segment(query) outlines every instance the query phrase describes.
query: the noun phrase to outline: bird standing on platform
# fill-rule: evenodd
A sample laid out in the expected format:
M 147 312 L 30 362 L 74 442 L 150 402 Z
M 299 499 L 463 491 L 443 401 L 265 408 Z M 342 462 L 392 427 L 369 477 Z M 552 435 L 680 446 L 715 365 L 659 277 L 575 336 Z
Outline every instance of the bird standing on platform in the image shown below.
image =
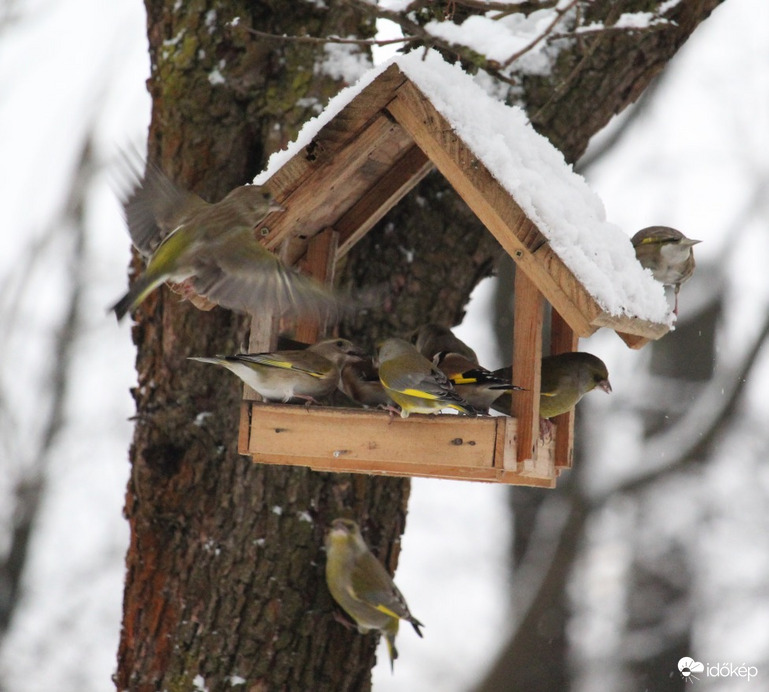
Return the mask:
M 522 388 L 514 385 L 508 380 L 500 377 L 485 368 L 455 352 L 441 352 L 435 355 L 433 362 L 451 381 L 457 394 L 475 408 L 487 412 L 493 402 L 505 393 L 509 394 L 513 391 L 521 391 Z
M 456 336 L 449 327 L 433 323 L 425 323 L 409 334 L 409 340 L 423 356 L 431 360 L 439 353 L 457 353 L 476 365 L 479 361 L 474 350 Z
M 360 358 L 349 358 L 342 364 L 339 385 L 339 389 L 350 399 L 366 408 L 390 408 L 393 403 L 380 381 L 378 371 L 370 357 Z
M 542 358 L 541 365 L 540 406 L 540 418 L 549 419 L 573 409 L 585 394 L 597 388 L 609 393 L 612 391 L 607 368 L 603 361 L 592 354 L 584 352 L 569 352 Z M 505 395 L 496 400 L 491 406 L 495 409 L 510 416 L 511 401 L 509 396 Z M 509 379 L 511 375 L 511 368 L 507 367 L 493 372 L 498 376 Z
M 429 360 L 419 353 L 410 342 L 397 338 L 390 338 L 383 341 L 380 345 L 377 358 L 380 380 L 390 398 L 401 407 L 401 417 L 406 418 L 411 413 L 436 413 L 442 409 L 451 408 L 467 415 L 477 415 L 477 411 L 458 395 L 448 377 Z
M 190 360 L 221 365 L 231 371 L 268 401 L 287 402 L 292 399 L 302 399 L 308 403 L 317 403 L 317 398 L 330 394 L 338 386 L 341 364 L 350 358 L 363 357 L 363 353 L 350 340 L 336 338 L 323 341 L 302 350 L 290 350 L 265 353 L 209 357 L 190 357 Z

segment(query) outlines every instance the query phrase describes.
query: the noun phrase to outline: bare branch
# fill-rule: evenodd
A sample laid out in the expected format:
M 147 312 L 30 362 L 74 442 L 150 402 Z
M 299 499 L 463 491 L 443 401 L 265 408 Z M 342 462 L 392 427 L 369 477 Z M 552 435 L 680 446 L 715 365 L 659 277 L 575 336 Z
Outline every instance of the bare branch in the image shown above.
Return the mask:
M 325 44 L 329 43 L 340 44 L 349 44 L 365 46 L 382 46 L 417 41 L 417 37 L 411 36 L 389 39 L 354 39 L 331 36 L 327 37 L 296 36 L 272 34 L 247 27 L 240 27 L 248 33 L 258 37 L 274 40 L 290 42 L 316 44 Z
M 580 0 L 572 0 L 564 9 L 556 9 L 555 16 L 542 33 L 519 51 L 515 53 L 503 63 L 503 67 L 508 67 L 519 58 L 530 51 L 550 34 L 554 28 L 564 15 L 572 9 Z

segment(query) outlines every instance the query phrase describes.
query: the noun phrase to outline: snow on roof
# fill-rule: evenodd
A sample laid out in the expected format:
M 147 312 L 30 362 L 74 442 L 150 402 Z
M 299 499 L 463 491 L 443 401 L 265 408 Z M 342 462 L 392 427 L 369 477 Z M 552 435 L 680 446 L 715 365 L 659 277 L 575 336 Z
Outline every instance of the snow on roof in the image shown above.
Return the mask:
M 432 104 L 448 121 L 465 144 L 482 162 L 548 240 L 552 249 L 605 311 L 613 315 L 625 314 L 658 323 L 672 324 L 674 319 L 667 302 L 663 287 L 638 262 L 628 236 L 617 226 L 608 222 L 602 201 L 547 139 L 535 132 L 522 109 L 506 105 L 492 97 L 457 65 L 447 64 L 437 52 L 419 50 L 396 57 L 372 70 L 354 85 L 343 90 L 332 99 L 320 115 L 306 123 L 295 140 L 284 150 L 272 155 L 265 170 L 256 177 L 254 183 L 263 184 L 289 160 L 310 144 L 320 130 L 382 72 L 393 63 L 429 98 Z

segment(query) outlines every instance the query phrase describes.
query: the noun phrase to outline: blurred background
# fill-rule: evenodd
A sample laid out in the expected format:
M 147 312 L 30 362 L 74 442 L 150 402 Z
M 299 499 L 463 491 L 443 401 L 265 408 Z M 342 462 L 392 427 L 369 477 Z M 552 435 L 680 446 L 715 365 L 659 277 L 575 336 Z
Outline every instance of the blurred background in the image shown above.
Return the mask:
M 541 689 L 605 690 L 680 689 L 687 683 L 676 668 L 680 658 L 756 666 L 761 678 L 769 674 L 769 403 L 769 309 L 769 5 L 763 0 L 727 0 L 698 30 L 645 96 L 598 136 L 577 168 L 604 199 L 609 219 L 631 234 L 646 225 L 669 224 L 704 242 L 696 247 L 697 273 L 681 290 L 679 328 L 651 347 L 632 352 L 612 333 L 600 332 L 580 344 L 608 363 L 614 394 L 590 393 L 579 407 L 575 469 L 552 491 L 415 479 L 397 581 L 417 617 L 427 624 L 423 641 L 404 627 L 394 676 L 382 654 L 373 675 L 375 690 L 499 690 L 513 660 L 520 685 L 531 675 Z M 117 149 L 130 144 L 144 145 L 150 109 L 144 9 L 140 2 L 6 0 L 0 7 L 0 123 L 2 238 L 0 269 L 0 690 L 21 692 L 106 690 L 115 666 L 128 531 L 122 516 L 133 410 L 134 354 L 127 322 L 118 326 L 106 309 L 125 289 L 130 245 L 114 190 Z M 497 295 L 509 295 L 501 275 L 478 286 L 459 334 L 491 369 L 509 362 L 510 319 Z M 758 689 L 761 682 L 700 673 L 697 684 L 708 690 Z M 531 647 L 544 628 L 553 628 L 547 653 Z

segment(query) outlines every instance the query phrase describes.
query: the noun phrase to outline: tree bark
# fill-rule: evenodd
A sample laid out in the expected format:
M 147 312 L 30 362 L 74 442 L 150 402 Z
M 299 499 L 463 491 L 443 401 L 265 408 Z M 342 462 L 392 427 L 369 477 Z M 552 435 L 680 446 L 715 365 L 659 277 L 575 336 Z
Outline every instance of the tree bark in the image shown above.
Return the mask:
M 410 483 L 399 479 L 314 473 L 304 469 L 256 466 L 236 452 L 241 385 L 229 373 L 188 363 L 186 356 L 236 352 L 247 343 L 247 320 L 224 310 L 199 311 L 163 287 L 140 307 L 132 334 L 137 347 L 136 422 L 125 511 L 131 530 L 124 599 L 124 616 L 115 682 L 119 690 L 229 689 L 241 680 L 248 690 L 369 690 L 376 638 L 345 629 L 331 618 L 335 607 L 324 585 L 322 539 L 325 526 L 339 514 L 357 518 L 374 550 L 394 570 L 402 535 Z M 366 35 L 373 28 L 343 2 L 313 3 L 146 0 L 152 72 L 148 85 L 154 101 L 148 153 L 177 181 L 215 202 L 234 186 L 249 181 L 263 167 L 267 154 L 285 144 L 314 110 L 305 103 L 324 102 L 340 85 L 316 69 L 322 47 L 256 39 L 229 21 L 277 34 Z M 457 323 L 474 284 L 493 271 L 500 248 L 435 173 L 357 246 L 348 258 L 343 278 L 361 284 L 384 282 L 392 289 L 384 305 L 341 326 L 343 334 L 365 344 L 428 320 Z M 637 38 L 631 35 L 591 38 L 564 52 L 552 77 L 525 80 L 525 100 L 535 123 L 573 162 L 599 128 L 636 97 L 719 0 L 681 3 L 676 27 Z M 596 2 L 597 18 L 633 3 Z

